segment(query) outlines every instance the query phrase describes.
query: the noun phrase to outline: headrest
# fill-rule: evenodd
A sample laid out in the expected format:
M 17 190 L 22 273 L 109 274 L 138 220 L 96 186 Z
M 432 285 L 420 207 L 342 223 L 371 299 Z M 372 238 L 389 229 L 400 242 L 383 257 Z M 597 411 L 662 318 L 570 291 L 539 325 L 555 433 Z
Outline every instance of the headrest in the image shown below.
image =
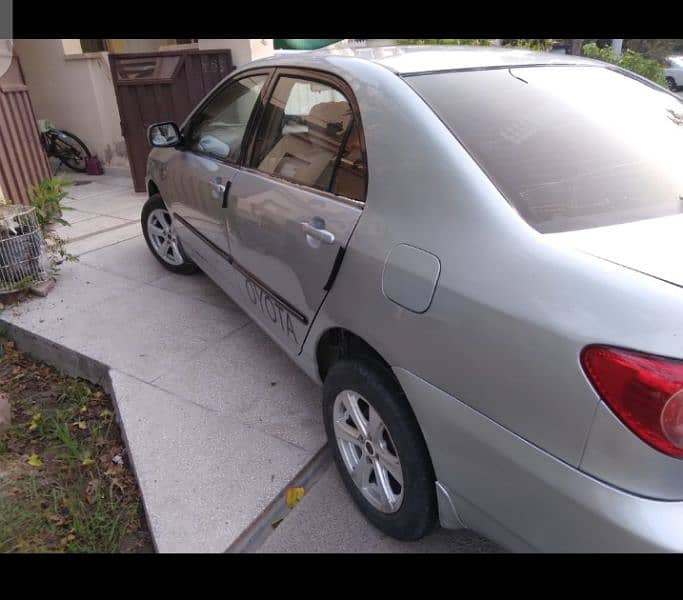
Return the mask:
M 327 127 L 331 124 L 339 124 L 336 128 L 331 129 L 332 132 L 341 134 L 347 127 L 352 118 L 352 112 L 347 102 L 343 101 L 337 102 L 324 102 L 313 106 L 307 119 L 308 124 L 323 130 L 330 131 Z

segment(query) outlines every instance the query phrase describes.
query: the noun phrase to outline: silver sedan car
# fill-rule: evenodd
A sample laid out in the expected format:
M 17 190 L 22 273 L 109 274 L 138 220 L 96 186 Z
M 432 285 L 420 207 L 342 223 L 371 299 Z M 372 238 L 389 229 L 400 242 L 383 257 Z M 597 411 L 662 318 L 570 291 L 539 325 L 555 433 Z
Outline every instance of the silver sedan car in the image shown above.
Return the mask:
M 222 81 L 181 125 L 163 123 L 150 127 L 149 196 L 141 217 L 147 243 L 160 263 L 175 273 L 205 272 L 251 316 L 322 389 L 322 411 L 329 441 L 347 490 L 371 523 L 396 539 L 418 539 L 440 522 L 446 528 L 471 528 L 516 551 L 683 551 L 683 102 L 667 90 L 618 67 L 570 56 L 498 49 L 399 47 L 282 56 L 251 63 Z
M 670 56 L 665 59 L 665 67 L 664 71 L 667 84 L 670 90 L 677 91 L 681 88 L 683 88 L 683 56 Z

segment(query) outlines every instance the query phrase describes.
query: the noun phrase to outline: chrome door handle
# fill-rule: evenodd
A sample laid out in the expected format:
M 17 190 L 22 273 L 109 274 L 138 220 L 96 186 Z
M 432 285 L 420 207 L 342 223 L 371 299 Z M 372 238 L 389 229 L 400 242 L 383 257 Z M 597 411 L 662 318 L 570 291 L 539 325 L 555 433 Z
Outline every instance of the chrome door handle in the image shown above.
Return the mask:
M 225 191 L 226 187 L 222 182 L 221 178 L 217 178 L 210 181 L 209 185 L 212 191 L 212 196 L 217 199 L 222 198 Z
M 335 237 L 333 233 L 324 228 L 325 225 L 323 220 L 316 217 L 309 222 L 302 222 L 301 225 L 304 232 L 312 238 L 326 244 L 333 244 L 335 241 Z

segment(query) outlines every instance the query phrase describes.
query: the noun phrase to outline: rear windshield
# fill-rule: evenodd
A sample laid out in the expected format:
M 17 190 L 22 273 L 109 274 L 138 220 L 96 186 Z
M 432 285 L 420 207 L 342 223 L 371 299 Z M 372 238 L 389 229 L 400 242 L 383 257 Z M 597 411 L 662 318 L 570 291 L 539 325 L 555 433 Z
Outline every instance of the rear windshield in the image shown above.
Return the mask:
M 608 68 L 589 66 L 544 66 L 416 75 L 405 78 L 444 121 L 524 219 L 539 232 L 548 233 L 591 228 L 683 213 L 683 102 L 669 93 Z

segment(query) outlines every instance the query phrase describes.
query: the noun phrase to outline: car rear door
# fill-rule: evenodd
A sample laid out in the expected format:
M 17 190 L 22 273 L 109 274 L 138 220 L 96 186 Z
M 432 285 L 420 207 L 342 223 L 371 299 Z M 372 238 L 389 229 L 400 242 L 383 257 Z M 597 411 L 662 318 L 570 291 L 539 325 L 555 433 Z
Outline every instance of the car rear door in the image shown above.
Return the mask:
M 312 322 L 342 262 L 344 251 L 363 209 L 367 182 L 367 172 L 360 116 L 351 91 L 341 80 L 320 73 L 278 68 L 271 82 L 245 168 L 236 175 L 228 198 L 229 236 L 233 265 L 243 278 L 240 292 L 251 313 L 286 347 L 299 353 Z
M 220 254 L 227 256 L 230 250 L 226 224 L 227 216 L 227 193 L 241 162 L 246 134 L 261 92 L 269 76 L 269 72 L 262 71 L 249 73 L 234 80 L 229 81 L 216 91 L 195 112 L 183 129 L 183 147 L 169 163 L 166 169 L 172 179 L 172 196 L 170 207 L 184 243 L 205 255 L 197 246 L 208 245 Z

